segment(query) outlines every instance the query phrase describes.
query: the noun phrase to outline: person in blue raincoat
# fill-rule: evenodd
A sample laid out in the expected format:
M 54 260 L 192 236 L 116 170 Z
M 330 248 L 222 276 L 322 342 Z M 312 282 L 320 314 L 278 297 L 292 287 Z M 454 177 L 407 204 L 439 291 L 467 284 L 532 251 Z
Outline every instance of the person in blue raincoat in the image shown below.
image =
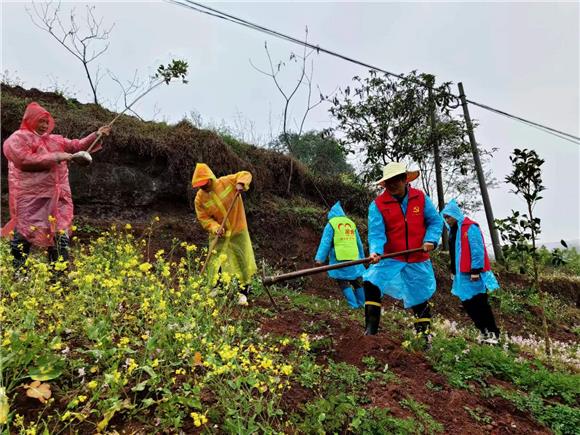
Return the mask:
M 341 262 L 355 260 L 364 258 L 364 248 L 356 224 L 346 216 L 339 201 L 331 209 L 328 214 L 329 221 L 325 226 L 315 259 L 316 263 L 321 265 L 329 259 L 329 264 L 333 265 Z M 362 285 L 362 276 L 365 270 L 364 266 L 362 264 L 329 271 L 328 276 L 337 281 L 349 306 L 354 309 L 365 307 L 364 291 Z
M 429 301 L 435 292 L 436 284 L 433 268 L 428 253 L 435 249 L 440 239 L 443 227 L 443 220 L 426 194 L 410 186 L 410 182 L 419 177 L 419 171 L 408 171 L 404 164 L 397 162 L 391 162 L 383 168 L 383 177 L 377 183 L 385 189 L 369 206 L 368 219 L 368 229 L 369 249 L 372 263 L 363 276 L 365 293 L 365 335 L 373 335 L 377 333 L 380 321 L 381 309 L 381 299 L 384 294 L 403 301 L 404 307 L 412 309 L 415 316 L 415 330 L 417 335 L 425 339 L 426 346 L 429 346 L 431 315 Z M 380 260 L 382 254 L 394 253 L 421 247 L 422 251 L 386 259 Z
M 498 289 L 499 285 L 491 269 L 482 233 L 477 223 L 464 216 L 455 200 L 451 200 L 445 207 L 441 213 L 449 229 L 450 270 L 453 278 L 452 293 L 460 299 L 465 310 L 481 333 L 480 340 L 487 343 L 496 344 L 500 335 L 500 331 L 496 324 L 492 310 L 488 300 L 488 292 Z

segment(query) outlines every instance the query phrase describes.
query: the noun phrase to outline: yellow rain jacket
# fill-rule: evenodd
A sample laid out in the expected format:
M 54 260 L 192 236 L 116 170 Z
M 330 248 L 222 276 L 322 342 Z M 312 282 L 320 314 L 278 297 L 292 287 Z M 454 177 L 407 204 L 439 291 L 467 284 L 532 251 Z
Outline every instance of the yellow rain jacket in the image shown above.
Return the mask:
M 207 269 L 210 282 L 216 282 L 218 271 L 226 272 L 233 277 L 237 277 L 242 285 L 249 284 L 257 270 L 251 241 L 248 229 L 244 207 L 241 196 L 236 201 L 225 225 L 225 234 L 219 240 L 215 249 L 217 254 L 213 254 Z M 236 183 L 244 184 L 244 191 L 248 191 L 252 178 L 251 172 L 243 171 L 217 179 L 207 164 L 197 163 L 191 182 L 194 187 L 204 180 L 213 180 L 209 193 L 200 188 L 195 197 L 195 208 L 197 217 L 202 227 L 210 233 L 210 240 L 214 238 L 236 194 Z

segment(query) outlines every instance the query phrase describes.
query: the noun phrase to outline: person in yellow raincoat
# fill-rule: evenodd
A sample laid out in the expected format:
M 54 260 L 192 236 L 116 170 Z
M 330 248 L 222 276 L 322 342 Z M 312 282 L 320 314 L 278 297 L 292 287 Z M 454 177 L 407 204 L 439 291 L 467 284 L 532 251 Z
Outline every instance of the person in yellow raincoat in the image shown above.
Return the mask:
M 218 279 L 218 272 L 227 273 L 230 277 L 238 279 L 241 289 L 239 305 L 247 305 L 248 287 L 257 269 L 247 223 L 242 197 L 237 198 L 222 231 L 218 234 L 219 229 L 230 206 L 238 194 L 249 189 L 253 177 L 249 171 L 241 171 L 235 174 L 217 178 L 206 164 L 198 163 L 192 176 L 192 186 L 199 189 L 195 198 L 195 208 L 197 217 L 201 225 L 210 235 L 210 240 L 215 237 L 220 237 L 215 249 L 217 253 L 212 256 L 207 269 L 209 282 L 216 283 Z

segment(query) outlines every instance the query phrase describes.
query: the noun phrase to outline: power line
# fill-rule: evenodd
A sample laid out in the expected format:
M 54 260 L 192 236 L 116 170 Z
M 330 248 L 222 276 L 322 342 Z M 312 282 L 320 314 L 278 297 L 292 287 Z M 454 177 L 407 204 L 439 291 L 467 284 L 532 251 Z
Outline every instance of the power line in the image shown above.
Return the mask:
M 563 139 L 568 140 L 574 143 L 579 143 L 580 138 L 575 136 L 532 121 L 525 119 L 491 107 L 468 99 L 466 101 L 469 103 L 484 109 L 509 118 L 515 120 L 522 122 L 530 126 L 535 127 L 547 133 L 555 134 L 554 135 Z
M 339 53 L 310 43 L 245 20 L 230 14 L 225 13 L 211 7 L 189 0 L 165 0 L 171 3 L 217 18 L 232 22 L 290 42 L 316 50 L 318 53 L 322 52 L 360 66 L 381 72 L 389 76 L 395 77 L 403 81 L 407 81 L 424 87 L 429 89 L 429 85 L 419 80 L 414 79 L 398 74 L 392 72 L 365 62 L 360 61 Z M 475 101 L 467 99 L 468 103 L 497 114 L 518 121 L 564 140 L 580 145 L 580 137 L 553 128 L 509 113 Z M 459 96 L 449 93 L 448 95 L 458 100 Z

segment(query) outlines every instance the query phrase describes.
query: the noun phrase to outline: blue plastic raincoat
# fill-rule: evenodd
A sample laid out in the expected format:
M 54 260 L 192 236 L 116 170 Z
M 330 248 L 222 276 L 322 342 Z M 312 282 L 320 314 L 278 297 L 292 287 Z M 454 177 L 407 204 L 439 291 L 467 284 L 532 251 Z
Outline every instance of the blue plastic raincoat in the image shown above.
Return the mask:
M 459 272 L 460 268 L 461 250 L 461 226 L 465 217 L 455 200 L 451 200 L 445 207 L 441 213 L 442 218 L 446 215 L 450 216 L 457 220 L 458 230 L 458 235 L 455 240 L 455 269 L 456 273 L 454 277 L 451 292 L 463 301 L 471 299 L 477 294 L 498 289 L 499 285 L 492 271 L 482 272 L 479 280 L 471 281 L 469 273 L 463 273 Z M 482 234 L 478 225 L 471 225 L 467 232 L 471 253 L 471 265 L 472 269 L 482 269 L 484 266 L 484 248 Z M 449 224 L 445 223 L 448 229 Z
M 334 230 L 331 224 L 327 223 L 324 229 L 320 243 L 315 257 L 315 261 L 325 263 L 329 258 L 329 264 L 332 265 L 340 262 L 336 258 L 335 250 L 333 245 L 334 235 Z M 329 271 L 328 276 L 333 279 L 344 280 L 353 280 L 362 276 L 365 271 L 363 264 Z M 331 209 L 328 214 L 328 220 L 337 217 L 346 216 L 339 201 Z M 364 248 L 357 228 L 356 233 L 356 237 L 359 254 L 359 259 L 364 258 Z
M 383 259 L 379 263 L 369 266 L 362 279 L 371 283 L 380 289 L 383 296 L 387 294 L 392 297 L 403 301 L 405 309 L 422 303 L 430 299 L 436 291 L 436 282 L 431 260 L 414 263 L 409 263 L 393 259 Z M 369 253 L 383 254 L 384 246 L 387 242 L 384 219 L 374 201 L 370 204 L 368 216 L 368 229 Z M 441 237 L 444 222 L 428 196 L 425 196 L 424 216 L 426 231 L 423 242 L 438 244 Z M 401 207 L 404 215 L 406 214 L 408 199 L 408 192 L 401 203 Z

